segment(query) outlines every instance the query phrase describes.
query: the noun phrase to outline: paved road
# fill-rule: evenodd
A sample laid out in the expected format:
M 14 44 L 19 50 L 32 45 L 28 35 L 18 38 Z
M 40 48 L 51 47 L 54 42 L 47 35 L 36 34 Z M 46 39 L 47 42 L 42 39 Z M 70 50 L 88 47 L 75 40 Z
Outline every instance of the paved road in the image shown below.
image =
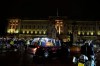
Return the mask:
M 0 63 L 1 65 L 0 66 L 6 66 L 4 65 L 9 66 L 56 66 L 54 65 L 61 66 L 68 66 L 66 65 L 70 66 L 68 65 L 72 66 L 73 65 L 71 61 L 72 60 L 68 61 L 65 57 L 57 58 L 57 57 L 45 59 L 43 58 L 40 59 L 40 58 L 33 59 L 33 56 L 29 54 L 25 53 L 15 52 L 8 52 L 6 53 L 1 53 L 0 56 Z M 75 65 L 74 64 L 74 66 L 75 66 Z
M 0 63 L 1 65 L 0 66 L 6 66 L 4 65 L 9 66 L 77 66 L 77 65 L 72 63 L 72 58 L 71 56 L 68 60 L 67 58 L 63 56 L 59 58 L 56 57 L 47 59 L 45 59 L 41 58 L 43 59 L 38 58 L 40 59 L 36 58 L 38 59 L 33 59 L 33 56 L 29 54 L 22 52 L 24 53 L 16 52 L 7 52 L 5 53 L 1 53 L 0 56 Z M 99 60 L 98 58 L 97 66 L 100 66 L 100 58 Z M 98 57 L 99 58 L 100 54 Z

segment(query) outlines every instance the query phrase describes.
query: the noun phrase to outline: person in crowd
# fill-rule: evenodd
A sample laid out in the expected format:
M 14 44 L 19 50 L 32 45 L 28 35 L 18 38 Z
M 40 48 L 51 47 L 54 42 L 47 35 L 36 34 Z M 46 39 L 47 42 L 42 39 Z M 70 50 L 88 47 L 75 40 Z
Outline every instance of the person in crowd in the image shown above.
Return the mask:
M 81 46 L 81 55 L 84 55 L 88 57 L 88 63 L 86 64 L 90 65 L 92 60 L 93 62 L 94 60 L 94 50 L 92 41 L 88 40 L 90 41 L 86 41 L 84 44 L 84 45 Z

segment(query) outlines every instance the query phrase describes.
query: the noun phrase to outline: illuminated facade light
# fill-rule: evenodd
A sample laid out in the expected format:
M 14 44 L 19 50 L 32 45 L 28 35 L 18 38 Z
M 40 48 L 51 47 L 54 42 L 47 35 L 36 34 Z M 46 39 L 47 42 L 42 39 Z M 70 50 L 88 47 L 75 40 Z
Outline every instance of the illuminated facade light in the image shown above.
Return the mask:
M 79 36 L 81 34 L 79 30 L 78 33 Z
M 89 35 L 89 32 L 87 32 L 87 35 Z
M 15 21 L 18 22 L 18 20 Z
M 35 34 L 37 34 L 37 31 L 35 31 Z
M 82 32 L 82 36 L 83 35 L 86 33 Z
M 44 31 L 43 34 L 46 34 L 46 31 Z
M 67 38 L 67 41 L 71 41 L 70 38 Z
M 15 33 L 19 33 L 18 29 L 17 31 L 16 29 Z
M 63 29 L 63 21 L 61 20 L 55 20 L 55 23 L 56 21 L 55 27 L 58 33 L 61 34 L 63 31 L 62 27 Z
M 31 31 L 31 34 L 33 34 L 33 31 Z
M 41 34 L 41 31 L 39 31 L 39 34 Z
M 100 35 L 100 31 L 98 31 L 97 34 Z
M 29 34 L 29 31 L 27 31 L 27 34 Z
M 63 42 L 67 42 L 67 39 L 63 39 Z
M 12 29 L 8 29 L 7 32 L 8 33 L 19 33 L 19 30 Z
M 23 35 L 25 32 L 26 31 L 23 31 Z
M 59 34 L 61 33 L 60 30 L 60 26 L 58 30 Z
M 59 23 L 58 21 L 57 23 Z
M 15 20 L 11 21 L 14 22 L 15 22 Z
M 63 26 L 62 24 L 61 26 Z
M 91 32 L 91 35 L 93 35 L 93 32 Z
M 14 29 L 10 29 L 10 33 L 14 33 L 16 31 Z
M 10 29 L 9 30 L 8 28 L 7 33 L 10 33 Z
M 70 29 L 68 32 L 69 34 L 73 32 L 71 31 Z
M 59 22 L 62 24 L 64 22 Z

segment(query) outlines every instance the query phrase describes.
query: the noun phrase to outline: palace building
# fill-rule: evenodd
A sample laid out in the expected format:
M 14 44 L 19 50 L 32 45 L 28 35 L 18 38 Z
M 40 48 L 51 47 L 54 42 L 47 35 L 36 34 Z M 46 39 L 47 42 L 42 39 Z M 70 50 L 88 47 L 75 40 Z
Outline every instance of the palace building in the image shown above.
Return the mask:
M 49 17 L 50 18 L 44 20 L 44 19 L 35 20 L 29 19 L 22 19 L 16 18 L 8 19 L 7 35 L 8 36 L 24 37 L 50 37 L 55 38 L 59 36 L 59 37 L 64 38 L 68 38 L 70 41 L 70 34 L 74 35 L 73 36 L 74 41 L 77 41 L 79 39 L 99 39 L 100 33 L 100 21 L 82 21 L 72 20 L 66 19 L 68 18 L 64 16 L 62 17 L 54 17 L 53 16 Z

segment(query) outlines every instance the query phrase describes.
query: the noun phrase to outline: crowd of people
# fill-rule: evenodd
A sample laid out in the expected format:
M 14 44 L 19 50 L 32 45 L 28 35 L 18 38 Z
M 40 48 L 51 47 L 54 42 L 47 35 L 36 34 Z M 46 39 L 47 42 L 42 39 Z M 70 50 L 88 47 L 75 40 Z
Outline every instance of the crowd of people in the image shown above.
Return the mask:
M 35 41 L 34 39 L 36 38 L 10 38 L 6 37 L 8 38 L 0 38 L 0 49 L 14 48 L 21 48 L 19 47 L 24 46 L 25 50 L 28 46 L 29 45 L 33 44 L 34 40 L 36 43 L 37 37 Z M 57 45 L 61 46 L 61 42 L 57 39 L 56 40 L 52 39 L 52 41 L 49 40 L 48 42 L 50 42 L 54 44 L 56 45 L 54 46 L 59 46 Z M 42 44 L 44 40 L 40 40 L 41 38 L 39 40 L 39 44 Z
M 16 49 L 20 49 L 23 48 L 21 47 L 26 48 L 28 44 L 30 44 L 32 40 L 30 39 L 18 38 L 0 38 L 0 50 L 3 51 L 1 50 L 5 50 L 9 51 L 8 50 Z
M 94 50 L 93 41 L 91 40 L 86 40 L 81 47 L 80 54 L 79 58 L 78 56 L 77 59 L 76 63 L 77 61 L 77 63 L 81 62 L 82 63 L 86 66 L 96 66 L 96 65 L 95 61 L 96 63 L 96 58 Z M 75 58 L 74 57 L 74 59 L 75 59 Z
M 28 39 L 22 38 L 0 38 L 0 49 L 4 49 L 13 48 L 21 48 L 19 47 L 24 46 L 24 48 L 28 48 L 26 47 L 31 44 L 33 40 L 34 39 L 30 39 L 26 38 Z M 89 61 L 93 60 L 95 55 L 94 50 L 93 44 L 92 40 L 87 40 L 89 41 L 85 41 L 81 47 L 81 51 L 80 51 L 82 56 L 83 55 L 84 55 L 88 57 L 88 60 L 91 60 Z M 59 43 L 59 41 L 55 42 L 58 43 Z M 66 46 L 67 49 L 69 47 L 67 46 Z M 61 46 L 61 43 L 60 44 Z M 65 48 L 65 47 L 64 47 L 64 48 Z

